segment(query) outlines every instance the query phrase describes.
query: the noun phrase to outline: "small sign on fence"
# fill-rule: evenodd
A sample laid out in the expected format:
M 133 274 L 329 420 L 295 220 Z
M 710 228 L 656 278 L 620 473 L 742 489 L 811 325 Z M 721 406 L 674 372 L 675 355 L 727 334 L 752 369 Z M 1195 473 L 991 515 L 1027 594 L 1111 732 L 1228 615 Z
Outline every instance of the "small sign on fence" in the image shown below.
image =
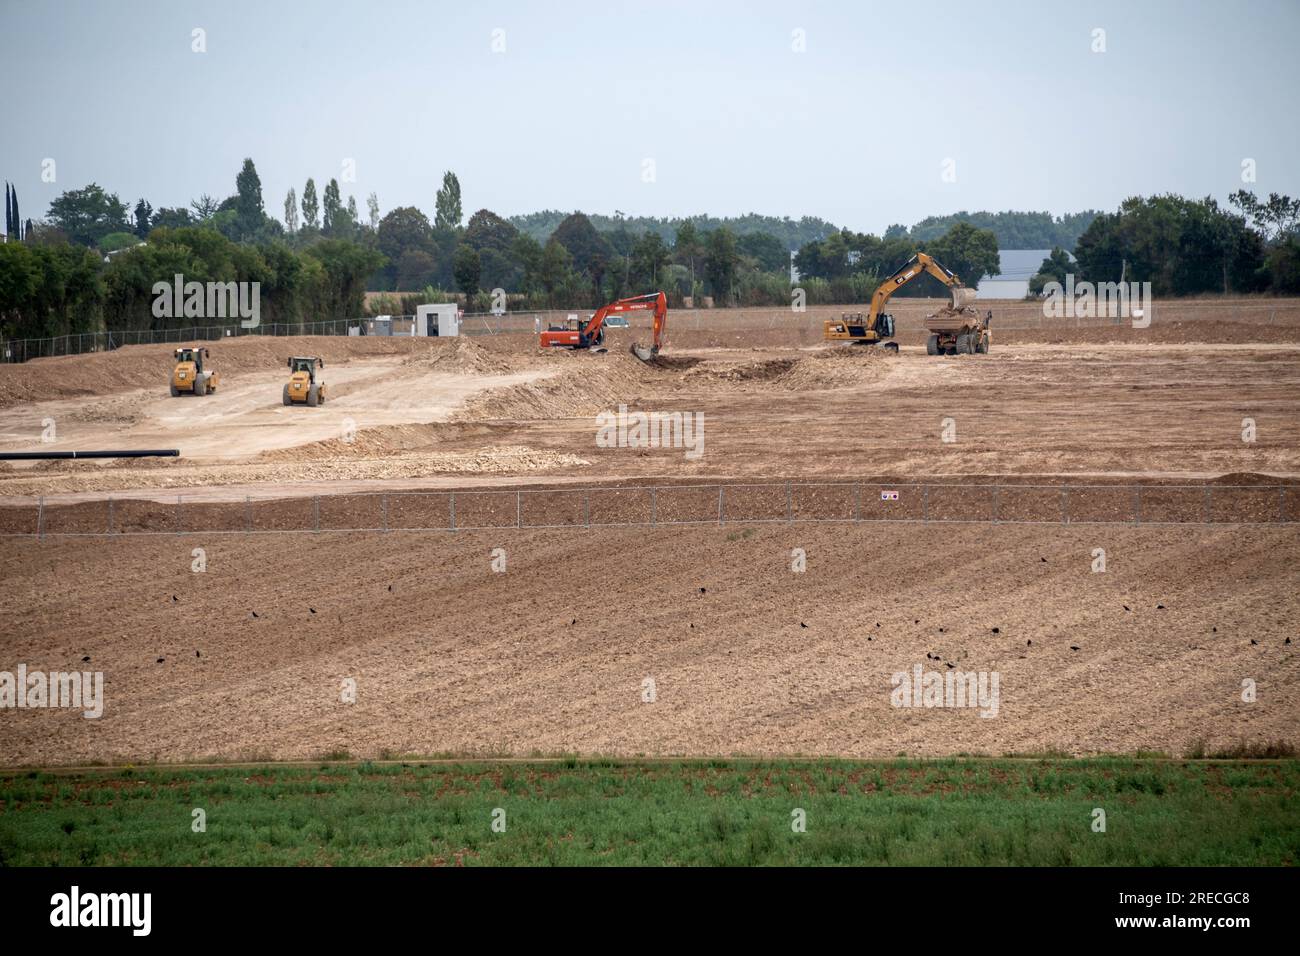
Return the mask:
M 880 494 L 882 501 L 895 501 L 899 500 L 900 494 L 897 490 L 882 490 Z

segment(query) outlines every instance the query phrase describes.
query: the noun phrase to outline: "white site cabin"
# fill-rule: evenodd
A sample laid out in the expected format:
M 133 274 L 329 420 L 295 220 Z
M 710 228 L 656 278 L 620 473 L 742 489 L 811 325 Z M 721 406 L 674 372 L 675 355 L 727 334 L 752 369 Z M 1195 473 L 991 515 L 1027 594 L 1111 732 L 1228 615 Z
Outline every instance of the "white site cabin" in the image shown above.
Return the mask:
M 439 337 L 456 336 L 460 334 L 461 317 L 458 306 L 454 303 L 421 305 L 417 307 L 413 335 L 420 336 L 435 335 Z

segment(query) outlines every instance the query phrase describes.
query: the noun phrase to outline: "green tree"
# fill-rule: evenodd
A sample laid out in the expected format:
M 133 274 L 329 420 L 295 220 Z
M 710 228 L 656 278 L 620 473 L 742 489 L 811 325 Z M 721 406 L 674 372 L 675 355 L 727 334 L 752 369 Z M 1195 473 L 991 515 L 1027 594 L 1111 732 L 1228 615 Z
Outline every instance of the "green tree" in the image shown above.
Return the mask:
M 530 296 L 542 292 L 544 288 L 541 279 L 543 256 L 543 248 L 537 240 L 525 233 L 519 233 L 512 244 L 511 257 L 521 270 L 519 290 Z
M 91 247 L 109 233 L 131 231 L 127 219 L 127 208 L 115 194 L 108 193 L 94 182 L 81 189 L 64 192 L 51 203 L 47 216 L 48 221 L 63 232 L 72 242 Z
M 997 238 L 991 230 L 979 229 L 965 222 L 957 222 L 942 237 L 927 244 L 925 250 L 951 271 L 955 272 L 967 287 L 976 288 L 980 280 L 986 275 L 998 274 L 1000 267 L 1000 260 Z
M 572 254 L 557 240 L 553 237 L 544 246 L 540 261 L 539 280 L 546 294 L 548 306 L 554 307 L 557 292 L 570 283 L 574 271 Z
M 474 297 L 478 293 L 481 267 L 480 258 L 477 251 L 466 245 L 461 245 L 456 248 L 453 259 L 453 273 L 457 287 L 466 295 L 466 306 L 468 311 Z
M 1261 202 L 1249 191 L 1241 190 L 1229 196 L 1229 201 L 1250 221 L 1263 237 L 1266 243 L 1271 244 L 1295 235 L 1300 228 L 1300 199 L 1292 199 L 1285 195 L 1271 193 L 1267 201 Z
M 320 229 L 319 210 L 319 204 L 316 186 L 313 179 L 309 177 L 306 181 L 302 198 L 302 226 L 307 229 L 316 230 Z
M 284 203 L 284 219 L 286 231 L 291 234 L 296 232 L 298 228 L 298 205 L 296 193 L 293 187 L 290 187 L 286 195 Z
M 194 220 L 188 209 L 182 207 L 168 208 L 159 208 L 153 215 L 152 222 L 152 228 L 179 228 L 193 224 Z
M 433 250 L 433 231 L 426 216 L 415 206 L 393 208 L 380 222 L 377 231 L 377 244 L 380 251 L 391 261 L 396 262 L 406 251 L 420 251 L 430 255 Z
M 661 237 L 657 233 L 647 232 L 637 239 L 632 247 L 630 259 L 631 282 L 634 288 L 647 292 L 661 289 L 662 275 L 671 261 L 671 253 Z
M 1123 202 L 1117 213 L 1098 215 L 1081 237 L 1074 251 L 1080 278 L 1093 282 L 1135 281 L 1152 283 L 1152 293 L 1158 296 L 1188 295 L 1208 292 L 1253 291 L 1265 287 L 1270 279 L 1260 264 L 1266 260 L 1264 237 L 1250 228 L 1244 217 L 1224 211 L 1211 196 L 1198 201 L 1170 194 L 1146 198 L 1134 197 Z
M 698 266 L 704 254 L 704 249 L 697 228 L 690 220 L 681 223 L 675 231 L 673 255 L 675 261 L 688 269 L 692 286 L 694 285 Z
M 147 237 L 150 231 L 153 208 L 145 199 L 141 198 L 137 203 L 134 212 L 134 233 L 138 238 L 143 239 Z
M 250 239 L 262 234 L 265 215 L 260 178 L 251 158 L 246 158 L 236 179 L 236 198 L 235 207 L 240 238 Z
M 564 246 L 572 258 L 574 268 L 586 277 L 592 289 L 593 298 L 598 299 L 603 297 L 604 280 L 614 253 L 608 241 L 596 230 L 587 216 L 580 212 L 575 212 L 563 220 L 552 235 L 553 240 Z
M 1050 282 L 1056 282 L 1064 286 L 1068 275 L 1074 271 L 1074 264 L 1067 252 L 1059 247 L 1054 247 L 1048 257 L 1043 260 L 1037 272 L 1029 281 L 1029 292 L 1036 296 L 1041 295 L 1046 284 Z
M 322 231 L 324 235 L 334 237 L 336 230 L 340 228 L 343 209 L 339 187 L 336 179 L 331 178 L 325 189 L 323 199 L 323 216 Z
M 204 222 L 212 218 L 218 210 L 219 204 L 213 197 L 208 194 L 204 193 L 197 199 L 191 201 L 190 207 L 194 214 L 195 219 L 200 222 Z
M 304 257 L 319 261 L 324 280 L 320 318 L 333 319 L 356 317 L 363 313 L 366 280 L 386 262 L 379 252 L 345 240 L 325 239 L 304 249 Z
M 737 236 L 737 249 L 739 254 L 754 260 L 755 265 L 761 272 L 787 272 L 789 264 L 789 250 L 773 235 L 761 231 Z
M 458 179 L 452 171 L 445 171 L 443 179 L 443 183 L 436 196 L 435 228 L 453 230 L 459 228 L 463 215 L 461 200 L 461 189 Z
M 717 305 L 727 305 L 732 297 L 738 259 L 735 236 L 730 229 L 724 227 L 709 233 L 706 242 L 705 268 L 714 297 Z
M 479 209 L 469 220 L 463 238 L 464 242 L 479 252 L 490 249 L 503 253 L 509 252 L 514 241 L 519 234 L 517 228 L 506 220 L 487 209 Z

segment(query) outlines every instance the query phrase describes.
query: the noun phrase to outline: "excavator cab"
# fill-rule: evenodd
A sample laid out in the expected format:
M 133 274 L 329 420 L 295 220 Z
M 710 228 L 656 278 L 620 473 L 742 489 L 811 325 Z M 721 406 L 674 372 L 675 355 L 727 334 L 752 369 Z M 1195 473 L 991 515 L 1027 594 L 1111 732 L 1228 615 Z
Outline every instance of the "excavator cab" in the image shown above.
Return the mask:
M 897 351 L 897 343 L 883 341 L 893 337 L 895 333 L 894 317 L 887 313 L 878 314 L 874 321 L 860 313 L 842 313 L 840 321 L 828 320 L 825 323 L 824 335 L 827 340 L 847 340 L 857 344 L 882 344 L 888 350 Z

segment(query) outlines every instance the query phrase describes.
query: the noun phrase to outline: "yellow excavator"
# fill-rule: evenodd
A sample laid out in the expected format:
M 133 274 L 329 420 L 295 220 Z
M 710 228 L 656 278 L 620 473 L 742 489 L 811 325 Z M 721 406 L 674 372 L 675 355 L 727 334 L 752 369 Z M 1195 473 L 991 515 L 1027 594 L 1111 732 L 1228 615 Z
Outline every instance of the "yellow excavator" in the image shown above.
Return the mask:
M 323 360 L 318 357 L 290 357 L 287 363 L 291 373 L 289 381 L 284 387 L 282 397 L 284 405 L 300 404 L 315 407 L 326 402 L 326 384 L 318 378 L 317 369 L 323 369 Z
M 205 396 L 215 391 L 219 383 L 219 374 L 210 367 L 209 350 L 205 347 L 178 347 L 174 351 L 175 363 L 170 384 L 170 393 L 173 398 L 185 393 L 189 393 L 199 396 Z
M 824 324 L 824 340 L 829 341 L 849 341 L 862 344 L 883 344 L 884 348 L 897 352 L 897 343 L 883 341 L 894 336 L 894 316 L 882 312 L 883 307 L 898 289 L 927 272 L 943 283 L 951 294 L 951 305 L 925 320 L 926 328 L 930 332 L 926 350 L 930 355 L 988 351 L 990 313 L 982 321 L 971 304 L 975 297 L 975 290 L 966 288 L 959 277 L 925 253 L 919 252 L 878 287 L 873 294 L 869 314 L 843 315 L 840 320 L 827 320 Z

